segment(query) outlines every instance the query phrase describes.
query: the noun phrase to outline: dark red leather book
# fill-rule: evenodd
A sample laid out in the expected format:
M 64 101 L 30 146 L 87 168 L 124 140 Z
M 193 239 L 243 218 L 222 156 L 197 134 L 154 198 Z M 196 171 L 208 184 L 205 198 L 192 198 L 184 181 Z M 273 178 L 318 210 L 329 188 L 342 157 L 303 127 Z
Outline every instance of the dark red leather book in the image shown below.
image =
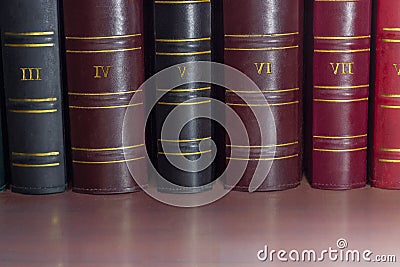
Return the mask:
M 143 31 L 142 0 L 97 1 L 93 0 L 82 1 L 74 0 L 64 1 L 64 6 L 67 70 L 73 167 L 73 190 L 77 192 L 98 194 L 132 192 L 140 189 L 128 170 L 127 163 L 135 164 L 145 172 L 144 149 L 144 144 L 140 142 L 123 146 L 122 137 L 122 129 L 125 112 L 128 107 L 137 109 L 138 125 L 142 125 L 144 105 L 139 96 L 136 103 L 129 103 L 134 94 L 144 94 L 137 90 L 144 80 Z M 132 128 L 132 131 L 138 131 L 138 137 L 143 131 L 142 127 Z M 136 180 L 145 178 L 143 173 L 143 177 L 135 177 Z
M 365 186 L 367 173 L 368 109 L 370 58 L 371 20 L 371 0 L 347 1 L 337 1 L 315 0 L 313 4 L 313 24 L 309 35 L 312 45 L 306 48 L 308 52 L 309 64 L 312 77 L 308 77 L 307 94 L 308 100 L 307 104 L 312 105 L 312 110 L 308 110 L 307 137 L 309 139 L 308 154 L 311 158 L 308 174 L 314 188 L 338 190 L 357 188 Z
M 248 161 L 247 168 L 243 176 L 236 186 L 229 173 L 226 180 L 226 187 L 242 191 L 248 191 L 257 164 L 272 160 L 272 168 L 257 191 L 281 190 L 296 187 L 300 182 L 302 173 L 301 166 L 301 152 L 302 142 L 301 138 L 302 112 L 302 36 L 303 14 L 303 1 L 291 1 L 273 0 L 269 1 L 253 0 L 223 0 L 224 16 L 225 46 L 224 60 L 225 64 L 232 66 L 246 74 L 258 85 L 269 104 L 260 104 L 261 98 L 252 97 L 252 92 L 243 87 L 226 91 L 226 103 L 232 107 L 243 120 L 247 129 L 250 141 L 249 146 L 244 146 L 240 143 L 227 143 L 227 161 Z M 261 112 L 268 112 L 267 108 L 270 107 L 275 119 L 277 134 L 277 144 L 268 144 L 261 146 L 257 122 L 252 118 L 250 106 Z M 232 151 L 236 150 L 239 154 L 244 149 L 250 149 L 250 157 L 234 158 L 230 157 Z M 236 94 L 238 92 L 249 95 L 250 103 L 245 105 Z M 269 157 L 272 149 L 276 149 L 275 156 Z
M 377 28 L 375 81 L 374 126 L 373 167 L 372 186 L 381 188 L 392 189 L 400 189 L 400 137 L 399 133 L 400 129 L 400 27 L 400 2 L 395 0 L 387 0 L 385 1 L 378 1 L 377 8 Z

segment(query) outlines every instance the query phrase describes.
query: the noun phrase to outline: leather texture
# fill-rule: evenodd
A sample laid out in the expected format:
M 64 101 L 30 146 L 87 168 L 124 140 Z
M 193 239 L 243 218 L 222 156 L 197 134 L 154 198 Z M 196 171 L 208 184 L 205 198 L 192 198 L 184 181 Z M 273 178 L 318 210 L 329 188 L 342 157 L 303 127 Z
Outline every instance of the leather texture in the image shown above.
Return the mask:
M 11 191 L 29 194 L 41 194 L 63 192 L 66 188 L 66 169 L 65 165 L 62 94 L 62 81 L 59 44 L 58 0 L 40 0 L 34 2 L 27 0 L 11 0 L 2 2 L 2 35 L 4 84 L 7 113 L 7 124 L 8 138 L 11 162 Z
M 313 40 L 313 46 L 308 48 L 309 54 L 312 59 L 312 70 L 313 76 L 307 87 L 308 97 L 308 103 L 312 103 L 312 121 L 306 126 L 312 128 L 312 133 L 306 137 L 312 140 L 312 153 L 312 158 L 311 183 L 314 188 L 340 190 L 365 187 L 367 179 L 368 108 L 369 86 L 371 25 L 371 0 L 361 0 L 359 1 L 314 1 L 313 12 L 313 32 L 310 36 Z
M 249 136 L 249 147 L 244 148 L 242 143 L 233 144 L 228 141 L 227 154 L 227 162 L 247 161 L 248 165 L 240 181 L 235 186 L 228 172 L 225 186 L 234 190 L 247 191 L 256 169 L 259 164 L 272 164 L 271 168 L 257 191 L 283 190 L 299 186 L 301 178 L 302 138 L 301 139 L 302 115 L 302 38 L 303 14 L 303 1 L 289 1 L 275 0 L 271 1 L 253 0 L 223 0 L 225 43 L 224 63 L 234 67 L 246 74 L 258 85 L 272 112 L 275 121 L 277 136 L 277 144 L 269 144 L 261 146 L 261 136 L 258 127 L 258 123 L 253 115 L 251 108 L 236 95 L 235 90 L 244 92 L 247 88 L 242 88 L 226 91 L 226 103 L 237 112 L 244 122 Z M 260 113 L 268 114 L 268 107 L 262 104 L 259 94 L 255 97 L 248 92 L 249 104 Z M 234 150 L 241 155 L 244 149 L 250 149 L 250 157 L 230 158 L 230 153 Z M 269 127 L 273 127 L 272 121 Z M 265 64 L 263 69 L 261 64 Z
M 4 128 L 3 123 L 4 119 L 3 114 L 3 107 L 0 108 L 1 112 L 0 133 L 0 191 L 4 191 L 6 189 L 4 161 L 4 153 L 3 148 L 4 150 L 3 140 L 4 140 L 3 136 L 3 132 Z M 0 45 L 0 88 L 2 89 L 4 88 L 3 79 L 2 55 L 2 48 Z M 4 99 L 4 90 L 2 90 L 3 92 L 0 93 L 0 94 L 3 100 Z M 2 39 L 0 36 L 0 40 Z
M 157 167 L 160 174 L 171 183 L 184 187 L 182 190 L 172 190 L 169 185 L 160 181 L 158 185 L 158 190 L 163 192 L 184 193 L 194 193 L 210 189 L 212 180 L 213 170 L 213 164 L 201 171 L 193 172 L 183 170 L 171 164 L 166 157 L 185 157 L 190 160 L 197 160 L 200 156 L 211 153 L 211 141 L 213 133 L 211 121 L 203 118 L 194 119 L 184 126 L 178 139 L 172 136 L 161 139 L 161 130 L 168 114 L 180 103 L 188 101 L 183 108 L 194 116 L 199 113 L 198 109 L 208 108 L 211 112 L 211 101 L 195 101 L 196 96 L 210 98 L 212 94 L 212 85 L 205 83 L 189 83 L 175 88 L 157 88 L 157 93 L 163 93 L 162 89 L 173 89 L 164 95 L 157 104 L 155 117 L 156 123 L 156 132 L 158 145 L 157 154 Z M 177 69 L 176 75 L 181 75 L 185 67 L 185 62 L 194 61 L 211 61 L 211 1 L 155 1 L 155 27 L 156 49 L 155 68 L 156 72 L 176 64 L 180 64 L 181 70 Z M 180 150 L 172 146 L 178 142 Z M 201 150 L 199 146 L 202 141 L 204 146 Z M 187 70 L 186 75 L 190 75 L 191 70 Z
M 145 186 L 146 182 L 143 136 L 141 126 L 144 119 L 144 102 L 143 91 L 138 91 L 139 86 L 144 82 L 143 13 L 143 0 L 92 1 L 69 0 L 64 2 L 64 8 L 69 107 L 71 134 L 73 174 L 73 191 L 82 193 L 95 194 L 106 194 L 131 192 L 139 190 L 140 186 Z M 132 125 L 132 134 L 136 136 L 130 144 L 123 144 L 122 133 L 125 112 L 128 108 L 133 109 L 137 116 L 137 125 Z M 135 168 L 137 176 L 133 178 L 128 168 L 128 163 L 130 168 Z M 129 103 L 134 94 L 140 94 L 133 103 Z
M 400 2 L 393 0 L 377 1 L 377 27 L 375 80 L 374 125 L 373 167 L 372 182 L 372 186 L 380 188 L 391 189 L 400 189 L 400 179 L 399 175 L 400 169 L 400 139 L 399 132 L 400 126 L 399 122 L 400 114 L 400 93 L 399 89 L 400 81 L 400 48 L 399 44 L 400 40 L 400 34 L 398 29 L 400 28 Z

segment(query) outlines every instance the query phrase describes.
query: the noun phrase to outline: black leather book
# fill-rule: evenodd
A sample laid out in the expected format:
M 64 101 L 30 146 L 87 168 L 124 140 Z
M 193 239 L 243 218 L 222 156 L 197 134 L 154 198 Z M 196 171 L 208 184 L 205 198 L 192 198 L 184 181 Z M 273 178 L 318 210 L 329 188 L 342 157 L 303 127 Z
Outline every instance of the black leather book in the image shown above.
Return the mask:
M 179 190 L 175 190 L 162 182 L 158 184 L 158 190 L 163 192 L 186 193 L 193 193 L 210 189 L 213 178 L 213 163 L 203 170 L 195 171 L 187 165 L 188 169 L 183 169 L 175 166 L 166 158 L 184 157 L 189 160 L 196 161 L 202 156 L 206 157 L 213 153 L 211 143 L 213 133 L 211 120 L 203 118 L 193 119 L 182 128 L 179 137 L 173 136 L 161 137 L 161 130 L 168 114 L 181 103 L 184 102 L 183 111 L 194 116 L 202 109 L 211 109 L 211 100 L 195 100 L 199 97 L 211 98 L 212 94 L 212 86 L 207 83 L 188 83 L 181 86 L 173 88 L 156 88 L 157 94 L 164 93 L 170 89 L 159 101 L 156 107 L 156 115 L 157 155 L 157 165 L 159 173 L 167 180 L 172 183 L 184 187 Z M 196 61 L 211 61 L 212 56 L 211 51 L 211 2 L 206 0 L 198 1 L 155 1 L 155 37 L 156 47 L 155 68 L 156 72 L 177 64 L 176 74 L 183 78 L 192 71 L 185 66 L 185 62 Z M 203 142 L 200 149 L 200 142 Z
M 2 50 L 0 46 L 0 101 L 1 101 L 0 106 L 0 110 L 1 114 L 0 117 L 0 148 L 0 191 L 4 191 L 6 187 L 5 179 L 4 162 L 4 156 L 3 135 L 3 126 L 2 128 L 4 118 L 3 117 L 3 108 L 4 104 L 3 102 L 4 96 L 3 91 L 4 93 L 3 86 L 3 70 L 1 62 L 1 52 Z
M 3 0 L 1 9 L 2 16 L 2 43 L 3 65 L 8 137 L 10 158 L 11 178 L 10 187 L 12 191 L 27 194 L 41 194 L 63 192 L 66 188 L 66 178 L 62 102 L 62 81 L 59 44 L 58 1 L 54 0 Z

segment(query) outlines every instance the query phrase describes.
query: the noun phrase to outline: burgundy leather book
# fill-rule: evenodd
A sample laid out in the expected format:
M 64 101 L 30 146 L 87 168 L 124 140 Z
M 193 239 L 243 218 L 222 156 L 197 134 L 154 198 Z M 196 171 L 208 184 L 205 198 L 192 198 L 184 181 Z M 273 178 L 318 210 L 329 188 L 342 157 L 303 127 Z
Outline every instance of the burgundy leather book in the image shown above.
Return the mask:
M 227 161 L 247 161 L 248 165 L 243 176 L 236 186 L 228 174 L 226 181 L 226 187 L 241 191 L 248 191 L 257 164 L 267 161 L 273 161 L 271 170 L 257 191 L 281 190 L 296 187 L 300 182 L 302 173 L 301 166 L 301 153 L 302 141 L 301 137 L 302 113 L 302 36 L 303 14 L 303 1 L 291 1 L 273 0 L 269 1 L 253 0 L 223 0 L 224 16 L 225 46 L 224 63 L 236 68 L 249 76 L 258 86 L 267 100 L 275 119 L 277 134 L 277 143 L 261 146 L 257 123 L 252 118 L 250 107 L 267 112 L 267 106 L 261 104 L 260 99 L 250 96 L 255 92 L 246 91 L 246 87 L 226 91 L 226 101 L 239 115 L 243 120 L 249 135 L 250 145 L 245 147 L 239 143 L 228 143 L 227 152 Z M 236 150 L 239 154 L 244 149 L 250 149 L 250 157 L 234 158 L 230 157 L 232 151 Z M 236 94 L 236 90 L 241 93 L 248 94 L 251 99 L 250 105 L 244 104 Z M 276 149 L 275 154 L 272 158 L 268 157 L 272 148 Z
M 400 2 L 395 0 L 387 0 L 385 1 L 378 1 L 377 8 L 377 30 L 376 53 L 375 98 L 374 134 L 373 165 L 372 186 L 389 189 L 400 189 L 400 137 L 399 133 L 400 129 L 400 27 Z
M 66 53 L 71 135 L 73 167 L 73 190 L 77 192 L 97 194 L 118 193 L 137 191 L 139 187 L 128 170 L 127 163 L 135 164 L 145 172 L 144 149 L 144 143 L 133 143 L 124 147 L 122 143 L 122 129 L 125 112 L 128 107 L 138 109 L 138 125 L 142 125 L 144 105 L 141 101 L 130 103 L 133 94 L 144 94 L 137 90 L 144 80 L 143 31 L 142 0 L 97 1 L 93 0 L 80 1 L 76 0 L 66 0 L 64 5 Z M 144 130 L 139 128 L 131 128 L 139 134 Z M 135 179 L 144 180 L 144 177 L 135 177 Z
M 312 106 L 307 115 L 308 120 L 307 124 L 308 154 L 311 158 L 308 174 L 314 188 L 338 190 L 357 188 L 365 186 L 367 173 L 368 109 L 370 58 L 371 20 L 371 0 L 340 1 L 314 0 L 313 5 L 313 24 L 309 34 L 311 45 L 307 47 L 309 69 L 312 73 L 312 77 L 308 77 L 307 92 L 307 104 Z

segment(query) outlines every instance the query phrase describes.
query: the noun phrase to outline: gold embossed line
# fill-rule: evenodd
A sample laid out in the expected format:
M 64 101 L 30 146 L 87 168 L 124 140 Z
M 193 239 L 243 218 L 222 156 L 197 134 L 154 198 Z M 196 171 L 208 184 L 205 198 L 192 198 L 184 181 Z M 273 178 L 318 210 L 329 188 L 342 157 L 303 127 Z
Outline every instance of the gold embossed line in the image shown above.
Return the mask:
M 24 153 L 16 152 L 12 152 L 12 156 L 30 157 L 44 157 L 55 156 L 59 156 L 60 154 L 60 152 L 53 152 L 37 153 Z
M 158 152 L 159 155 L 163 155 L 180 156 L 187 156 L 198 155 L 210 153 L 213 151 L 211 150 L 204 150 L 206 151 L 194 152 L 182 152 L 178 153 L 172 152 Z
M 299 91 L 301 89 L 298 87 L 294 88 L 283 89 L 271 90 L 264 90 L 258 91 L 234 90 L 226 90 L 227 93 L 235 93 L 252 94 L 269 93 L 282 93 L 295 91 Z
M 292 105 L 299 104 L 299 101 L 293 101 L 291 102 L 278 103 L 268 104 L 254 104 L 236 103 L 227 103 L 227 105 L 232 106 L 241 106 L 246 107 L 244 106 L 253 107 L 251 106 L 257 107 L 274 106 L 281 106 Z
M 368 98 L 361 98 L 357 99 L 348 99 L 344 100 L 340 99 L 314 99 L 315 102 L 319 102 L 334 103 L 348 103 L 355 102 L 368 101 Z
M 68 92 L 68 95 L 73 96 L 108 96 L 115 95 L 132 94 L 138 92 L 142 92 L 142 90 L 134 90 L 130 91 L 126 91 L 114 92 L 109 92 L 91 93 L 84 93 L 72 92 Z
M 60 163 L 56 163 L 42 164 L 24 164 L 16 163 L 12 163 L 13 168 L 14 167 L 29 168 L 38 168 L 51 167 L 55 167 L 60 166 Z
M 388 109 L 400 109 L 400 106 L 398 105 L 380 105 L 381 108 Z
M 187 92 L 200 91 L 211 90 L 211 89 L 210 85 L 209 87 L 192 88 L 187 88 L 171 89 L 157 89 L 157 91 L 168 92 L 177 92 L 175 93 L 183 92 Z
M 71 109 L 87 109 L 91 110 L 96 109 L 112 109 L 123 108 L 136 106 L 143 105 L 142 101 L 141 103 L 137 103 L 124 105 L 106 106 L 73 106 L 73 105 L 68 107 Z
M 400 39 L 388 39 L 384 38 L 386 39 L 382 39 L 382 42 L 389 43 L 400 43 Z
M 281 50 L 296 49 L 300 47 L 297 45 L 293 46 L 289 46 L 277 47 L 257 48 L 225 48 L 225 51 L 272 51 Z
M 299 142 L 297 141 L 295 142 L 293 142 L 281 144 L 271 145 L 258 146 L 254 146 L 236 145 L 227 145 L 227 147 L 238 148 L 269 148 L 280 147 L 284 147 L 291 146 L 299 144 Z
M 34 103 L 51 102 L 55 102 L 59 99 L 55 98 L 9 98 L 9 101 L 12 102 L 30 103 Z
M 9 112 L 14 113 L 18 113 L 35 114 L 41 114 L 50 113 L 54 113 L 58 111 L 57 109 L 53 109 L 39 110 L 21 110 L 11 109 L 13 110 L 9 110 Z
M 381 97 L 386 98 L 400 98 L 400 94 L 381 94 Z
M 107 161 L 87 161 L 73 160 L 72 162 L 76 164 L 80 164 L 97 165 L 110 164 L 125 163 L 140 160 L 145 159 L 145 157 L 139 157 L 135 158 L 123 160 L 119 160 Z
M 299 32 L 287 32 L 289 33 L 284 33 L 266 34 L 226 34 L 223 36 L 230 38 L 255 38 L 272 37 L 279 37 L 288 36 L 299 35 Z
M 200 55 L 211 54 L 211 50 L 206 50 L 208 51 L 189 52 L 156 52 L 156 55 L 163 56 L 189 56 Z
M 267 158 L 239 158 L 227 157 L 225 158 L 229 160 L 240 161 L 269 161 L 280 160 L 289 159 L 297 157 L 299 157 L 299 154 L 294 154 L 292 155 L 279 157 Z
M 156 42 L 165 43 L 175 43 L 192 42 L 210 41 L 212 37 L 205 37 L 203 38 L 199 38 L 181 39 L 156 39 Z
M 181 106 L 199 105 L 203 104 L 207 104 L 211 103 L 211 100 L 204 100 L 206 101 L 192 102 L 159 102 L 156 104 L 163 105 L 179 106 L 183 105 Z
M 122 52 L 135 51 L 140 50 L 143 48 L 141 47 L 134 47 L 132 48 L 125 48 L 117 49 L 99 50 L 66 50 L 67 53 L 103 53 L 111 53 Z
M 206 3 L 210 3 L 210 0 L 188 0 L 186 1 L 155 1 L 155 4 L 189 4 Z
M 362 148 L 345 149 L 327 149 L 315 148 L 313 149 L 314 151 L 323 152 L 341 153 L 346 152 L 355 152 L 360 151 L 367 150 L 367 147 L 360 147 Z
M 320 139 L 350 139 L 363 138 L 368 136 L 367 134 L 363 134 L 361 135 L 345 136 L 325 136 L 317 135 L 313 136 L 313 138 Z
M 400 160 L 386 159 L 379 159 L 378 161 L 382 163 L 400 163 Z
M 380 151 L 385 152 L 400 153 L 400 149 L 396 148 L 380 148 Z
M 159 142 L 174 143 L 180 143 L 197 142 L 206 140 L 210 140 L 212 138 L 210 137 L 205 137 L 203 138 L 187 139 L 171 140 L 173 139 L 158 139 Z
M 394 27 L 394 28 L 389 27 L 385 27 L 384 26 L 383 31 L 400 31 L 400 28 L 398 28 Z
M 55 34 L 54 31 L 44 31 L 40 32 L 40 31 L 38 32 L 4 32 L 4 35 L 9 36 L 50 36 Z
M 142 147 L 145 145 L 143 144 L 137 144 L 139 145 L 128 146 L 112 148 L 84 148 L 72 147 L 72 150 L 75 151 L 96 152 L 109 151 L 116 151 L 120 150 L 133 149 L 137 148 Z
M 67 40 L 95 40 L 112 39 L 127 38 L 138 37 L 142 35 L 143 34 L 138 33 L 136 34 L 119 35 L 101 36 L 91 36 L 86 37 L 80 36 L 68 36 L 64 38 Z
M 339 89 L 337 90 L 354 89 L 367 88 L 371 85 L 367 84 L 362 85 L 346 86 L 329 86 L 317 85 L 313 87 L 316 89 L 335 89 L 333 90 Z
M 371 35 L 366 35 L 364 36 L 314 36 L 314 39 L 319 40 L 351 40 L 366 39 L 370 39 L 371 37 Z
M 314 52 L 317 53 L 357 53 L 366 52 L 370 52 L 370 48 L 366 48 L 364 49 L 356 49 L 350 50 L 329 50 L 315 49 Z
M 49 47 L 53 47 L 56 45 L 53 43 L 34 43 L 26 44 L 28 43 L 21 44 L 9 43 L 5 43 L 4 46 L 7 47 L 25 48 L 34 48 Z

